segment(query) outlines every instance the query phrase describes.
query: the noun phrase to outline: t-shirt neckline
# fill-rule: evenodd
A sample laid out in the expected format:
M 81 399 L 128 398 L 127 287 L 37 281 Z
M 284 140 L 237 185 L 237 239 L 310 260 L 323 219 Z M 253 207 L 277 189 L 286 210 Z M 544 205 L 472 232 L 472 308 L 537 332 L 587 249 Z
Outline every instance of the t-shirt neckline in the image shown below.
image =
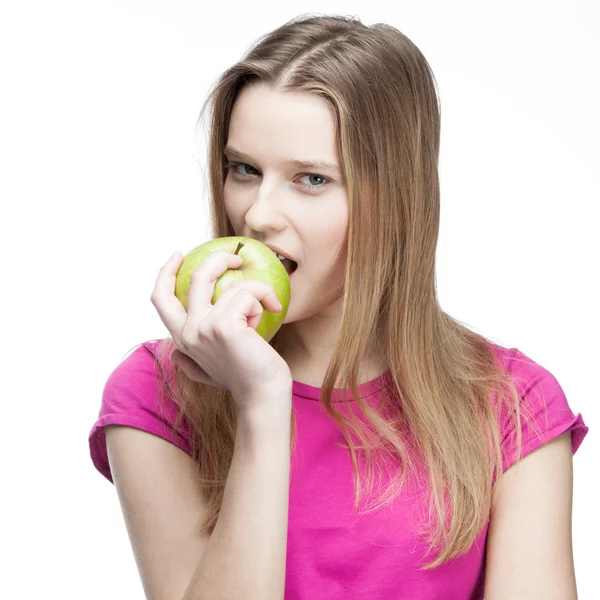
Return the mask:
M 389 368 L 374 379 L 359 385 L 358 388 L 362 399 L 367 398 L 383 388 L 391 382 L 392 378 L 390 369 Z M 319 400 L 319 396 L 321 388 L 316 387 L 293 379 L 292 394 L 296 396 L 311 400 Z M 344 400 L 343 388 L 334 388 L 332 391 L 332 401 L 339 402 Z M 348 401 L 356 401 L 351 391 L 348 387 Z

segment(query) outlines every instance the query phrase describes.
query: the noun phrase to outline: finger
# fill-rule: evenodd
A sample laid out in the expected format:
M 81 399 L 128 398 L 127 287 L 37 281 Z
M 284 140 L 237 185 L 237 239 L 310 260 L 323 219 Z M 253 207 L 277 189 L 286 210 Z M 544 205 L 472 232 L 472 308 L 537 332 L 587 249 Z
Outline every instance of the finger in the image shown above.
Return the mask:
M 242 289 L 236 295 L 232 300 L 233 306 L 232 306 L 234 317 L 237 316 L 241 324 L 256 330 L 262 318 L 264 311 L 263 307 L 252 292 Z
M 272 287 L 266 283 L 256 280 L 238 280 L 229 284 L 225 291 L 220 295 L 211 312 L 217 311 L 215 315 L 219 314 L 223 305 L 228 303 L 233 296 L 241 289 L 245 289 L 253 293 L 257 300 L 261 302 L 266 310 L 275 313 L 280 312 L 280 302 Z
M 240 282 L 227 288 L 219 298 L 207 319 L 208 325 L 222 321 L 234 327 L 240 320 L 244 326 L 250 327 L 256 330 L 265 310 L 261 302 L 266 304 L 269 297 L 271 303 L 278 303 L 278 299 L 273 300 L 274 293 L 268 285 L 258 281 L 250 280 L 248 281 Z M 273 311 L 275 313 L 278 306 Z
M 266 283 L 254 280 L 233 281 L 220 296 L 211 311 L 207 324 L 218 323 L 221 319 L 225 319 L 231 323 L 240 316 L 239 309 L 234 306 L 230 306 L 231 300 L 242 290 L 249 291 L 261 310 L 255 309 L 252 315 L 247 318 L 254 318 L 253 322 L 247 324 L 255 329 L 260 321 L 264 308 L 270 312 L 280 312 L 278 299 L 270 286 Z M 259 305 L 262 298 L 263 306 Z
M 241 256 L 222 251 L 218 251 L 211 254 L 203 260 L 197 269 L 192 273 L 188 295 L 187 317 L 189 322 L 199 324 L 204 318 L 213 308 L 212 302 L 216 280 L 229 269 L 234 269 L 240 266 L 243 261 Z
M 189 379 L 215 387 L 219 387 L 209 375 L 192 359 L 184 353 L 177 350 L 174 350 L 171 356 L 171 361 L 177 365 L 186 375 Z
M 162 321 L 174 340 L 179 340 L 181 331 L 185 322 L 187 315 L 186 310 L 174 294 L 176 278 L 177 273 L 183 260 L 183 255 L 178 251 L 162 266 L 157 277 L 151 297 L 151 301 L 155 307 Z

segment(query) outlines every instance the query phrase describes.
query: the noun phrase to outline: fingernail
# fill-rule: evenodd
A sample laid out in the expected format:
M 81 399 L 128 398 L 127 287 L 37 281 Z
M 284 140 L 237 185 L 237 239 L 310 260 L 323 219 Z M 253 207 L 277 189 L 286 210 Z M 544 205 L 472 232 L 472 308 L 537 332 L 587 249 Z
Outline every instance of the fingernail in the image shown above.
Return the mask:
M 179 255 L 179 251 L 176 251 L 171 257 L 169 260 L 173 260 Z

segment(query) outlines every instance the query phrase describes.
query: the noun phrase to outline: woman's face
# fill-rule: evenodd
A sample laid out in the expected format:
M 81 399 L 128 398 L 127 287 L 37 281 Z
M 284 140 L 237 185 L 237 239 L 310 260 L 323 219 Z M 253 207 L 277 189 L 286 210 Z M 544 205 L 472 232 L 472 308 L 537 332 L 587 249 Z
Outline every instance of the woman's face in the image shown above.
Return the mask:
M 343 292 L 343 283 L 347 251 L 347 231 L 348 221 L 347 198 L 336 154 L 334 121 L 328 103 L 312 94 L 275 92 L 263 85 L 244 87 L 234 105 L 231 117 L 225 156 L 229 165 L 224 188 L 225 209 L 236 235 L 249 237 L 279 247 L 297 263 L 299 267 L 290 275 L 291 297 L 285 324 L 320 314 L 327 316 L 337 313 Z M 332 167 L 295 165 L 292 160 L 331 163 Z

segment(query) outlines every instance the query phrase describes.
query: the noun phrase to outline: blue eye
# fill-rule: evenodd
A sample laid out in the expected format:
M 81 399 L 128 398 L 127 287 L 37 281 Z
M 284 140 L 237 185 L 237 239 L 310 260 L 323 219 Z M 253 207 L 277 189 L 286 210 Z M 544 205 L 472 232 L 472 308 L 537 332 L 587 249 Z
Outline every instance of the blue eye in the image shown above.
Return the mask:
M 224 167 L 227 169 L 231 167 L 236 167 L 240 166 L 244 167 L 245 166 L 250 167 L 250 169 L 254 169 L 249 165 L 245 164 L 246 163 L 232 162 L 234 163 L 229 163 Z M 239 173 L 235 171 L 236 174 L 243 175 L 248 175 L 250 174 L 244 173 Z
M 300 183 L 298 185 L 310 193 L 314 193 L 323 188 L 330 183 L 329 179 L 317 174 L 302 174 L 302 177 L 313 177 L 322 180 L 322 183 L 314 185 L 309 185 Z M 250 178 L 256 175 L 255 174 L 241 173 L 236 170 L 237 167 L 248 167 L 258 173 L 256 169 L 247 163 L 237 162 L 230 162 L 223 167 L 226 169 L 234 168 L 234 174 L 241 178 Z

